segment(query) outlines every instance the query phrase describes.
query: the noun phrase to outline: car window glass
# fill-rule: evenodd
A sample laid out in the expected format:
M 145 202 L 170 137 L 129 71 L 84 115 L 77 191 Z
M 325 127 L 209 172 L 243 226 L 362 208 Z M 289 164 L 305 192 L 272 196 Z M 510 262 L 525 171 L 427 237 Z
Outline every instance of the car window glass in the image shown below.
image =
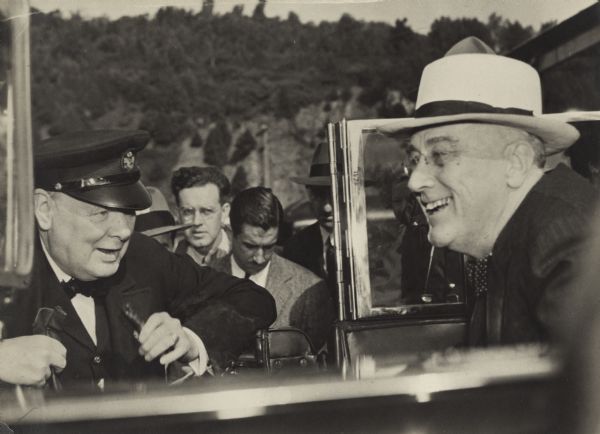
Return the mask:
M 364 160 L 365 174 L 364 178 L 367 215 L 367 226 L 369 253 L 369 269 L 371 280 L 372 301 L 373 307 L 384 307 L 402 305 L 451 303 L 463 302 L 462 268 L 460 255 L 441 248 L 435 248 L 427 241 L 428 224 L 417 198 L 408 188 L 408 174 L 406 169 L 407 151 L 407 144 L 405 140 L 397 139 L 374 133 L 364 136 L 365 144 Z

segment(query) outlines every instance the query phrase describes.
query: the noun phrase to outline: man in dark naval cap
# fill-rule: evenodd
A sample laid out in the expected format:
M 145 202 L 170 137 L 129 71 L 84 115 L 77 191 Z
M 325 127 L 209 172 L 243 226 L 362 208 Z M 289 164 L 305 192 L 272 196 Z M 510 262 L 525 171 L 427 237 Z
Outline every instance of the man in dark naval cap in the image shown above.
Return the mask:
M 139 380 L 165 375 L 165 366 L 180 365 L 183 371 L 201 376 L 209 361 L 215 369 L 223 366 L 251 343 L 256 330 L 268 327 L 275 318 L 275 303 L 267 291 L 248 280 L 243 280 L 196 265 L 190 257 L 170 253 L 154 240 L 134 231 L 135 212 L 150 207 L 151 197 L 142 183 L 136 161 L 136 153 L 143 149 L 149 137 L 144 131 L 85 131 L 54 137 L 40 144 L 35 153 L 35 177 L 34 206 L 38 233 L 32 279 L 28 291 L 20 291 L 5 321 L 8 338 L 0 342 L 0 381 L 16 384 L 43 385 L 49 382 L 56 390 L 77 383 L 85 383 L 102 388 L 116 380 Z

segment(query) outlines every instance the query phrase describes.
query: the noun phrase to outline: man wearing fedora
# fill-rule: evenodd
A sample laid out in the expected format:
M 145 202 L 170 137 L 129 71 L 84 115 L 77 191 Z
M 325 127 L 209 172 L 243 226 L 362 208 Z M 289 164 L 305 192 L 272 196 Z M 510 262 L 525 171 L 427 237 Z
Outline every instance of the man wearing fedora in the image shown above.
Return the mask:
M 326 143 L 320 143 L 315 150 L 308 177 L 291 177 L 292 181 L 306 186 L 310 204 L 317 219 L 315 223 L 303 229 L 289 239 L 284 245 L 282 256 L 308 269 L 326 281 L 331 292 L 333 301 L 338 299 L 334 280 L 333 258 L 333 212 L 328 147 Z
M 139 180 L 140 173 L 135 162 L 137 152 L 143 149 L 150 137 L 144 131 L 108 131 L 101 130 L 69 133 L 46 140 L 36 148 L 34 206 L 37 232 L 32 279 L 28 290 L 18 292 L 14 302 L 4 318 L 8 338 L 0 341 L 0 381 L 43 386 L 49 378 L 53 388 L 87 385 L 102 388 L 114 381 L 137 381 L 164 376 L 168 366 L 177 362 L 199 375 L 205 371 L 209 359 L 215 369 L 223 367 L 252 342 L 256 331 L 269 326 L 275 318 L 274 300 L 267 291 L 248 280 L 243 280 L 197 265 L 188 256 L 172 254 L 150 238 L 133 231 L 137 211 L 150 207 L 151 196 Z
M 414 118 L 402 119 L 382 127 L 382 132 L 408 140 L 409 187 L 416 195 L 427 217 L 430 242 L 437 247 L 446 247 L 466 255 L 474 266 L 475 301 L 469 323 L 469 341 L 473 346 L 550 340 L 556 336 L 558 319 L 566 301 L 573 293 L 579 259 L 589 239 L 588 227 L 596 205 L 596 195 L 588 183 L 563 164 L 545 173 L 544 164 L 547 157 L 564 150 L 574 143 L 580 134 L 574 127 L 554 116 L 541 114 L 541 87 L 538 73 L 530 66 L 520 61 L 497 55 L 481 41 L 471 37 L 458 43 L 442 58 L 427 65 L 422 74 Z

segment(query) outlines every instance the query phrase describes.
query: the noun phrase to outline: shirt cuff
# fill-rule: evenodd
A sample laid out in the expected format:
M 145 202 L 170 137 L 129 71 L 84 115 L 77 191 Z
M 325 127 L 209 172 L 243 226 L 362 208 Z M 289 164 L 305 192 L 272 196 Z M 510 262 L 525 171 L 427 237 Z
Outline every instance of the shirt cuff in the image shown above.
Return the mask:
M 188 364 L 194 372 L 194 376 L 200 376 L 204 374 L 207 369 L 208 361 L 209 359 L 207 351 L 200 337 L 188 328 L 183 327 L 183 329 L 187 335 L 191 342 L 198 350 L 198 358 L 191 361 Z

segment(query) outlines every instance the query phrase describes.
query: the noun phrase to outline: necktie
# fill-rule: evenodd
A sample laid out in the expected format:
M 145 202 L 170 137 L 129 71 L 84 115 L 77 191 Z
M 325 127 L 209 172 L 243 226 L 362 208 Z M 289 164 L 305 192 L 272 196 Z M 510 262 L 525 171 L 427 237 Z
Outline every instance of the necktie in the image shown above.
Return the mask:
M 467 276 L 467 280 L 474 292 L 476 296 L 481 296 L 487 292 L 487 273 L 488 257 L 481 259 L 472 259 L 467 261 L 466 268 Z
M 79 293 L 83 293 L 81 286 L 78 280 L 76 279 L 69 279 L 71 280 L 65 282 L 61 282 L 61 286 L 62 288 L 70 299 L 74 297 Z
M 106 359 L 110 357 L 110 331 L 106 309 L 105 302 L 106 295 L 108 291 L 108 286 L 102 280 L 98 281 L 87 282 L 72 278 L 70 281 L 60 283 L 62 287 L 71 299 L 76 295 L 80 294 L 93 297 L 94 301 L 95 328 L 96 342 L 96 355 L 91 366 L 95 381 L 96 382 L 108 376 Z
M 338 300 L 337 287 L 337 276 L 336 257 L 335 246 L 333 245 L 331 237 L 329 237 L 326 242 L 325 251 L 325 264 L 324 271 L 325 279 L 329 288 L 331 292 L 332 300 L 337 301 Z
M 83 281 L 73 278 L 72 277 L 69 281 L 61 283 L 61 286 L 65 292 L 71 299 L 77 294 L 81 294 L 85 296 L 90 296 L 96 298 L 103 298 L 108 291 L 108 287 L 101 281 L 88 281 L 90 282 Z
M 335 249 L 331 237 L 328 237 L 325 243 L 325 256 L 324 271 L 326 275 L 330 275 L 336 271 Z
M 486 327 L 486 305 L 487 283 L 487 277 L 488 257 L 481 259 L 472 259 L 468 260 L 465 267 L 466 271 L 467 282 L 474 296 L 474 302 L 469 324 L 469 342 L 470 346 L 476 346 L 485 344 L 487 338 Z
M 244 278 L 245 279 L 250 279 L 251 275 L 250 273 L 246 272 L 245 271 Z

